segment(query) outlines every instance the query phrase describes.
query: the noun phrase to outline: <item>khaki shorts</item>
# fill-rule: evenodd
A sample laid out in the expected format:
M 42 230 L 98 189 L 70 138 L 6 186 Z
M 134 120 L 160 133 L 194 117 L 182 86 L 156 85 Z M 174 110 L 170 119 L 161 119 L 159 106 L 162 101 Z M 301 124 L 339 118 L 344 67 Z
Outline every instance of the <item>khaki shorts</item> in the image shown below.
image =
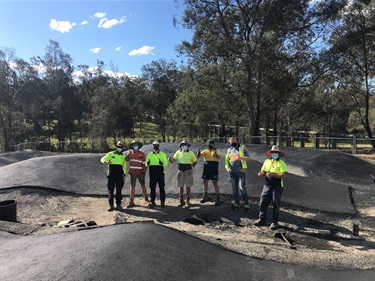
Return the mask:
M 190 187 L 193 186 L 193 169 L 189 169 L 191 170 L 183 171 L 179 171 L 177 175 L 178 187 L 182 187 L 185 185 L 186 187 Z
M 132 187 L 136 186 L 136 184 L 137 178 L 141 186 L 145 186 L 145 175 L 143 174 L 130 174 L 130 182 Z

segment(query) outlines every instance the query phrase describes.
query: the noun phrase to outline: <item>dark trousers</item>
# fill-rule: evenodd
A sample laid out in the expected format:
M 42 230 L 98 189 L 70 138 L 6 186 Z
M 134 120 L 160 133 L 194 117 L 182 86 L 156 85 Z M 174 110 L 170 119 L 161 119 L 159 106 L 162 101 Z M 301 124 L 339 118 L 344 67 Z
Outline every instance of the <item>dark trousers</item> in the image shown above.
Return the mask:
M 279 220 L 280 206 L 283 189 L 281 186 L 275 187 L 271 187 L 264 185 L 260 200 L 260 206 L 259 219 L 263 221 L 266 221 L 267 210 L 272 200 L 273 211 L 272 218 L 272 222 L 277 223 Z
M 108 190 L 108 202 L 110 206 L 113 206 L 114 202 L 114 191 L 116 188 L 116 203 L 117 205 L 121 205 L 122 197 L 122 189 L 124 185 L 124 177 L 121 175 L 111 175 L 109 176 L 108 177 L 108 182 L 107 186 Z
M 150 192 L 150 200 L 151 202 L 155 202 L 156 196 L 156 188 L 157 184 L 159 186 L 160 194 L 160 200 L 161 202 L 165 202 L 166 195 L 165 194 L 165 183 L 164 172 L 162 171 L 152 171 L 150 168 L 150 179 L 149 186 L 151 191 Z

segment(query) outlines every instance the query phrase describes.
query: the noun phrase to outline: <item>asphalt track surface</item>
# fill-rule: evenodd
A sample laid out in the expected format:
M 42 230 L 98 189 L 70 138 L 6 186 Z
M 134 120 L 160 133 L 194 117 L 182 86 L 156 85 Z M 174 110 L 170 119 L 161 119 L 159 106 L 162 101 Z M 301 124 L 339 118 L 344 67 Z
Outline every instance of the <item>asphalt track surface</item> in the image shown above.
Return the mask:
M 307 268 L 302 266 L 283 264 L 246 257 L 163 226 L 143 223 L 144 224 L 128 224 L 43 236 L 19 236 L 0 231 L 0 280 L 191 280 L 359 280 L 373 280 L 375 270 L 339 271 Z M 369 185 L 373 184 L 370 174 L 374 174 L 374 165 L 352 156 L 341 153 L 316 150 L 289 148 L 281 148 L 286 154 L 284 159 L 288 166 L 289 172 L 283 197 L 284 202 L 308 208 L 339 213 L 356 213 L 348 191 L 351 184 Z M 0 189 L 19 187 L 43 187 L 87 195 L 106 195 L 106 166 L 98 161 L 103 154 L 80 154 L 48 156 L 41 152 L 24 151 L 20 152 L 0 154 Z M 265 158 L 266 146 L 249 146 L 251 159 L 248 163 L 247 186 L 250 196 L 258 198 L 262 187 L 262 180 L 256 174 Z M 177 194 L 176 180 L 177 164 L 170 164 L 166 171 L 166 180 L 167 194 Z M 199 159 L 194 171 L 195 181 L 192 193 L 201 193 L 201 173 L 203 169 L 203 159 Z M 221 159 L 220 168 L 220 187 L 222 193 L 231 194 L 231 187 Z M 171 157 L 178 148 L 178 144 L 161 144 L 161 148 Z M 191 144 L 192 151 L 206 148 L 203 144 Z M 228 146 L 218 145 L 223 154 Z M 152 148 L 148 145 L 141 150 L 148 152 Z M 130 184 L 127 178 L 126 187 Z
M 217 281 L 240 280 L 302 280 L 306 281 L 321 280 L 372 280 L 374 271 L 332 271 L 278 263 L 251 258 L 223 249 L 214 245 L 165 227 L 148 223 L 141 224 L 126 224 L 69 233 L 63 233 L 38 237 L 18 237 L 5 233 L 0 233 L 1 243 L 1 280 L 125 280 L 129 281 L 134 280 L 213 280 Z

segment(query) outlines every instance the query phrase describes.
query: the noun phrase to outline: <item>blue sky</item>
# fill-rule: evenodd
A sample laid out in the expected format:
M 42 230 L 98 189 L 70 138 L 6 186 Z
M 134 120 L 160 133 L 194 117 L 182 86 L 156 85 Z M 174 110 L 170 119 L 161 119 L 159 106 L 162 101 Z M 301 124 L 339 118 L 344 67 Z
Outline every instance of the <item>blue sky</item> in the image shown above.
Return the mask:
M 87 0 L 79 1 L 69 0 L 61 1 L 51 0 L 47 1 L 35 0 L 0 0 L 0 47 L 13 47 L 18 57 L 30 62 L 30 58 L 34 56 L 44 56 L 46 47 L 50 39 L 59 42 L 63 52 L 71 56 L 75 67 L 81 64 L 95 67 L 98 59 L 104 61 L 109 71 L 111 62 L 117 67 L 119 72 L 131 75 L 140 75 L 142 66 L 163 58 L 169 60 L 174 59 L 179 63 L 175 47 L 184 40 L 191 41 L 192 31 L 186 29 L 173 27 L 173 16 L 181 17 L 183 7 L 176 7 L 176 3 L 172 0 L 151 0 L 147 1 L 139 0 L 135 1 L 121 0 Z

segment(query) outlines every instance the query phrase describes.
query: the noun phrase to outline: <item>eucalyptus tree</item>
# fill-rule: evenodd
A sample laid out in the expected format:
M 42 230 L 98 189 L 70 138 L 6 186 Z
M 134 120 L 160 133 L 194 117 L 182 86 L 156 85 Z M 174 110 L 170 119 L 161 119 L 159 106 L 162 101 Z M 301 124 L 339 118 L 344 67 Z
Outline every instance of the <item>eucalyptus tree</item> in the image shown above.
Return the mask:
M 342 9 L 336 21 L 331 24 L 330 37 L 328 41 L 329 47 L 325 54 L 326 58 L 331 61 L 332 71 L 335 75 L 337 88 L 341 93 L 346 95 L 347 99 L 354 101 L 355 107 L 360 121 L 368 137 L 373 139 L 373 127 L 370 121 L 369 115 L 370 111 L 370 102 L 374 95 L 375 61 L 375 4 L 373 1 L 355 0 L 346 2 L 347 5 Z M 375 150 L 375 142 L 372 143 Z
M 73 82 L 73 78 L 72 74 L 74 69 L 72 63 L 73 61 L 70 55 L 63 52 L 58 42 L 50 40 L 46 48 L 46 54 L 42 57 L 35 57 L 32 59 L 34 64 L 39 66 L 42 70 L 40 73 L 44 83 L 45 83 L 45 102 L 41 110 L 48 112 L 53 112 L 53 118 L 57 118 L 57 136 L 59 141 L 64 141 L 70 131 L 71 132 L 74 128 L 74 116 L 73 109 L 76 102 L 76 98 L 74 94 Z
M 11 145 L 24 140 L 33 134 L 33 125 L 27 120 L 35 119 L 35 113 L 34 115 L 35 105 L 34 100 L 38 87 L 38 82 L 36 72 L 32 67 L 32 66 L 23 60 L 16 57 L 14 49 L 0 49 L 0 124 L 3 143 L 2 147 L 6 150 L 11 150 Z
M 177 64 L 174 60 L 167 61 L 166 59 L 161 59 L 157 61 L 153 61 L 149 64 L 142 66 L 142 78 L 146 86 L 146 94 L 143 98 L 147 105 L 146 111 L 153 119 L 153 120 L 159 127 L 163 141 L 166 141 L 167 129 L 169 122 L 167 115 L 167 108 L 174 102 L 180 91 L 181 71 L 178 69 Z
M 185 27 L 195 30 L 192 42 L 184 42 L 180 45 L 179 50 L 190 57 L 192 65 L 196 68 L 203 64 L 211 64 L 219 58 L 232 66 L 234 71 L 239 73 L 236 77 L 242 77 L 240 92 L 237 93 L 242 96 L 245 101 L 244 105 L 246 109 L 250 135 L 259 136 L 263 110 L 270 110 L 269 105 L 273 100 L 262 96 L 273 97 L 277 95 L 282 95 L 284 99 L 291 87 L 282 85 L 289 83 L 296 88 L 299 83 L 299 79 L 305 79 L 306 75 L 298 75 L 298 68 L 304 60 L 312 44 L 320 32 L 318 28 L 318 18 L 314 20 L 309 0 L 274 1 L 270 0 L 208 0 L 204 1 L 184 0 L 185 9 L 181 24 Z M 283 76 L 288 78 L 280 81 L 281 85 L 273 87 L 274 91 L 269 91 L 271 80 Z M 295 64 L 293 70 L 292 61 L 299 61 Z M 280 72 L 272 71 L 276 67 Z M 313 25 L 318 30 L 313 30 Z M 261 101 L 267 101 L 266 105 Z M 292 75 L 293 79 L 289 79 Z

